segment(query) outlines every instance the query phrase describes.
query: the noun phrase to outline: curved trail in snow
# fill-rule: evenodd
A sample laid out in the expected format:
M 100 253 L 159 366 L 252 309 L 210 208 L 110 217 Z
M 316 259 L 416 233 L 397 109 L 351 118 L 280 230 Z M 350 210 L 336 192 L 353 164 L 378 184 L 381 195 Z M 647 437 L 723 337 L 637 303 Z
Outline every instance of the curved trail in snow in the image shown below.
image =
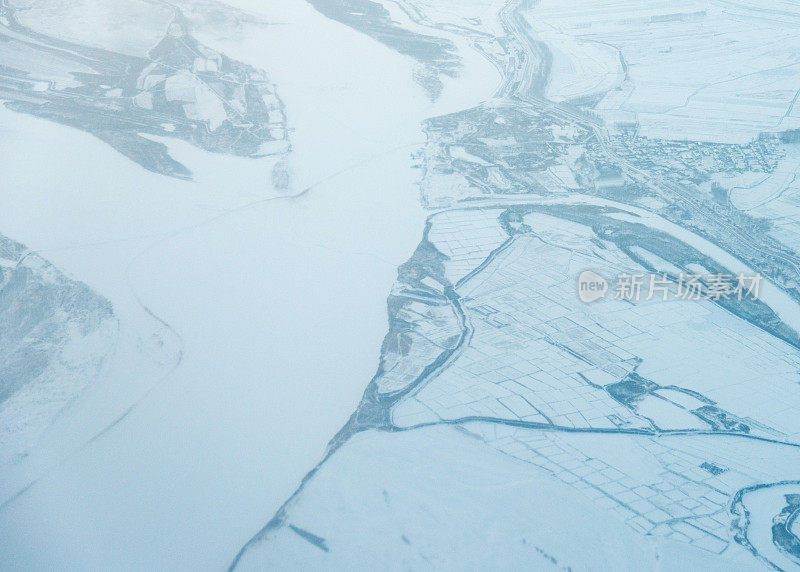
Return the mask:
M 19 261 L 20 264 L 26 256 L 56 251 L 73 250 L 107 244 L 118 243 L 152 237 L 157 239 L 137 252 L 126 266 L 125 273 L 125 280 L 135 301 L 142 311 L 163 330 L 173 337 L 176 347 L 176 356 L 173 364 L 151 387 L 110 422 L 79 446 L 71 450 L 36 477 L 10 495 L 0 503 L 0 513 L 25 494 L 43 479 L 81 453 L 115 428 L 138 407 L 166 384 L 182 363 L 185 346 L 181 335 L 176 329 L 150 309 L 137 292 L 131 280 L 131 270 L 143 257 L 174 239 L 199 230 L 235 214 L 272 202 L 294 202 L 307 196 L 315 188 L 340 176 L 384 157 L 405 149 L 420 147 L 420 141 L 400 145 L 374 154 L 322 177 L 293 194 L 273 196 L 255 200 L 228 209 L 195 223 L 164 233 L 77 245 L 66 248 L 56 248 L 27 251 Z

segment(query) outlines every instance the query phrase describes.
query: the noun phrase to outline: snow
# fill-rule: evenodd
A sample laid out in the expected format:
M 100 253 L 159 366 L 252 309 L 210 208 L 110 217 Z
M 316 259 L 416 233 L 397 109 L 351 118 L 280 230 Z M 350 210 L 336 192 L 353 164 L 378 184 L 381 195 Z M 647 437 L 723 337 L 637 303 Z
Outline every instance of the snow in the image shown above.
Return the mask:
M 796 561 L 781 550 L 773 541 L 773 518 L 781 512 L 787 504 L 787 495 L 797 495 L 799 488 L 797 484 L 786 484 L 757 489 L 744 494 L 742 500 L 744 507 L 748 512 L 749 525 L 747 529 L 747 539 L 756 550 L 771 562 L 785 570 L 790 570 L 797 567 Z
M 546 96 L 556 100 L 603 92 L 624 76 L 629 80 L 607 94 L 598 107 L 609 124 L 637 119 L 640 124 L 639 135 L 654 138 L 740 143 L 745 143 L 766 130 L 796 128 L 800 117 L 794 101 L 797 93 L 797 5 L 785 0 L 767 3 L 727 2 L 715 4 L 693 0 L 679 0 L 667 3 L 624 0 L 597 0 L 572 2 L 567 5 L 558 0 L 542 0 L 531 7 L 526 16 L 538 37 L 553 54 L 553 75 L 546 89 Z M 617 48 L 626 66 L 624 75 L 611 55 Z
M 328 461 L 303 490 L 302 496 L 288 506 L 286 524 L 247 551 L 239 563 L 240 570 L 308 570 L 312 569 L 345 570 L 401 570 L 431 568 L 450 570 L 481 569 L 528 570 L 567 568 L 574 570 L 617 570 L 688 569 L 723 570 L 726 563 L 712 560 L 710 554 L 665 539 L 658 543 L 633 531 L 611 514 L 587 503 L 584 496 L 544 471 L 493 450 L 462 432 L 442 426 L 399 433 L 370 432 L 356 436 Z M 289 524 L 323 539 L 328 552 L 319 549 L 291 529 Z M 727 563 L 741 564 L 742 550 L 734 548 Z
M 143 56 L 162 38 L 167 26 L 175 13 L 169 6 L 137 1 L 121 3 L 115 0 L 75 0 L 69 3 L 40 0 L 11 0 L 10 4 L 18 10 L 20 23 L 37 32 L 48 35 L 60 34 L 69 41 L 93 46 L 130 55 Z
M 545 91 L 545 96 L 550 100 L 558 102 L 596 95 L 601 95 L 617 87 L 622 81 L 625 75 L 621 65 L 618 51 L 611 46 L 598 42 L 577 40 L 569 35 L 548 30 L 543 32 L 538 36 L 548 47 L 552 55 L 551 71 Z M 535 20 L 531 24 L 535 26 Z
M 268 187 L 274 159 L 257 160 L 209 154 L 180 141 L 162 139 L 174 157 L 192 169 L 194 181 L 173 180 L 143 170 L 87 133 L 0 109 L 5 150 L 0 159 L 4 179 L 0 228 L 110 300 L 122 325 L 119 347 L 103 378 L 88 389 L 64 417 L 46 433 L 37 450 L 24 463 L 0 475 L 3 502 L 34 483 L 0 511 L 3 558 L 21 568 L 124 569 L 220 569 L 292 492 L 304 473 L 319 460 L 329 439 L 351 415 L 376 367 L 381 340 L 387 328 L 386 303 L 397 269 L 418 244 L 425 224 L 410 154 L 423 139 L 420 120 L 488 97 L 493 83 L 449 85 L 435 105 L 410 80 L 415 64 L 300 3 L 272 5 L 251 1 L 248 6 L 282 25 L 251 29 L 242 41 L 200 39 L 231 56 L 267 70 L 285 104 L 293 150 L 287 160 L 293 183 L 284 196 Z M 487 63 L 474 73 L 479 81 L 497 74 Z

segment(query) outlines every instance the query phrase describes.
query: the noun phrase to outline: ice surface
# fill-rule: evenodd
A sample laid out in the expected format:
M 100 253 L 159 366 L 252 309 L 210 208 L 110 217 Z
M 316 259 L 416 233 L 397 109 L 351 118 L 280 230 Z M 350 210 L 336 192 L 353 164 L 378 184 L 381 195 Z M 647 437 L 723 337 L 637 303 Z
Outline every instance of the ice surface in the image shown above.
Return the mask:
M 457 0 L 164 1 L 0 0 L 0 569 L 83 569 L 328 569 L 800 570 L 800 266 L 797 200 L 798 128 L 797 6 L 789 2 L 695 2 Z M 687 274 L 704 274 L 699 300 L 620 295 L 621 275 L 658 275 L 667 295 L 677 295 Z M 711 276 L 761 275 L 758 295 L 713 297 Z M 586 270 L 607 282 L 606 296 L 589 304 L 577 297 Z

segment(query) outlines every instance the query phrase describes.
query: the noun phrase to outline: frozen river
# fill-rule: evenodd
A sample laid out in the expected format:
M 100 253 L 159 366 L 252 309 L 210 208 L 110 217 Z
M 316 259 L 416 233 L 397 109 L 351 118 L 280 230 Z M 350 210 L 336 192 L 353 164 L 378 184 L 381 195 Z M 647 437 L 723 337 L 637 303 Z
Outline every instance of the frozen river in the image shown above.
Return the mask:
M 782 0 L 770 8 L 735 1 L 709 6 L 695 0 L 660 6 L 624 0 L 560 3 L 548 0 L 227 0 L 0 0 L 0 564 L 1 569 L 409 569 L 736 570 L 797 568 L 800 447 L 800 245 L 797 8 Z
M 322 15 L 304 3 L 237 2 L 263 14 L 271 25 L 252 28 L 235 40 L 196 35 L 209 46 L 269 72 L 282 97 L 293 148 L 287 159 L 290 187 L 280 192 L 269 188 L 271 160 L 210 155 L 183 142 L 164 139 L 172 155 L 193 171 L 194 181 L 179 181 L 146 171 L 87 133 L 2 109 L 4 147 L 0 171 L 20 184 L 2 188 L 1 228 L 74 278 L 83 281 L 112 302 L 121 329 L 117 349 L 104 365 L 104 377 L 67 410 L 25 461 L 4 469 L 0 481 L 5 505 L 0 513 L 4 557 L 22 568 L 98 568 L 175 569 L 222 568 L 293 490 L 355 408 L 376 367 L 381 340 L 387 328 L 386 299 L 400 265 L 418 244 L 425 220 L 411 155 L 424 140 L 420 123 L 427 117 L 473 104 L 490 93 L 497 79 L 490 65 L 466 58 L 463 77 L 479 77 L 484 93 L 450 81 L 435 105 L 412 79 L 415 62 Z

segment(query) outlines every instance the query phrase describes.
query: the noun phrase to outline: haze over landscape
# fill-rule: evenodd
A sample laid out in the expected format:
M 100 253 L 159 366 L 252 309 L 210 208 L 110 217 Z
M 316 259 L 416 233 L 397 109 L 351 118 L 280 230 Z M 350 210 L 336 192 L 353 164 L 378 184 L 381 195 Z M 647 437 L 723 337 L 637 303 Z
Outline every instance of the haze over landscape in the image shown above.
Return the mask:
M 0 567 L 4 570 L 415 570 L 419 569 L 634 570 L 800 570 L 800 112 L 799 7 L 793 2 L 714 1 L 532 0 L 0 0 Z

